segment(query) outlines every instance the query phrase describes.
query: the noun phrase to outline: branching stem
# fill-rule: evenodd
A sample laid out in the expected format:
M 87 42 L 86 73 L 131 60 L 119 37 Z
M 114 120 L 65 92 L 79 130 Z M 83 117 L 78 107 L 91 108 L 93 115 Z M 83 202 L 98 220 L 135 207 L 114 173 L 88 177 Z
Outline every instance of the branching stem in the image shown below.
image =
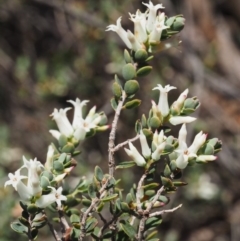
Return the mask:
M 103 197 L 107 186 L 109 181 L 109 179 L 106 180 L 106 181 L 99 191 L 99 198 L 97 197 L 93 198 L 91 204 L 88 208 L 83 214 L 80 221 L 81 231 L 80 235 L 78 240 L 81 241 L 83 240 L 86 234 L 85 225 L 86 225 L 86 221 L 89 215 L 96 207 L 98 203 Z
M 122 91 L 122 96 L 118 103 L 117 109 L 116 109 L 114 118 L 112 124 L 112 128 L 109 137 L 109 141 L 108 146 L 109 150 L 109 157 L 108 159 L 109 173 L 112 177 L 113 176 L 115 167 L 114 152 L 115 141 L 117 126 L 120 114 L 126 98 L 127 97 L 125 91 Z

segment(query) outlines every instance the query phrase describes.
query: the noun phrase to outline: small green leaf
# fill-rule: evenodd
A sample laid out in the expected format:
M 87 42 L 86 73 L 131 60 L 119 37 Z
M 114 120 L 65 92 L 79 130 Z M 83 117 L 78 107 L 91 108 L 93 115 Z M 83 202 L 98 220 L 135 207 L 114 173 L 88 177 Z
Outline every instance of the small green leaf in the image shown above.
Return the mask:
M 96 208 L 96 210 L 99 214 L 101 212 L 104 206 L 104 202 L 100 202 L 100 203 Z
M 25 204 L 21 201 L 19 203 L 20 205 L 24 211 L 27 211 L 27 205 Z
M 118 105 L 115 98 L 111 98 L 110 102 L 113 109 L 116 110 Z
M 124 52 L 124 58 L 126 63 L 132 63 L 132 59 L 128 51 L 128 50 L 125 49 Z
M 31 231 L 31 236 L 32 240 L 35 240 L 37 237 L 38 233 L 38 229 L 36 228 L 32 228 Z
M 117 165 L 115 169 L 124 169 L 132 167 L 136 165 L 137 164 L 133 161 L 125 161 L 127 162 L 122 162 L 118 165 Z
M 28 228 L 19 222 L 14 222 L 10 224 L 11 228 L 16 232 L 20 233 L 24 234 L 22 233 L 27 233 L 28 229 Z
M 98 223 L 97 219 L 92 217 L 89 217 L 86 222 L 86 227 L 85 225 L 86 231 L 88 233 L 92 232 Z
M 58 140 L 58 142 L 60 146 L 61 147 L 65 146 L 67 144 L 67 140 L 68 141 L 66 136 L 62 134 L 61 134 Z
M 121 97 L 122 93 L 122 87 L 116 82 L 115 81 L 112 85 L 112 91 L 115 97 L 119 99 Z
M 120 205 L 122 211 L 125 212 L 129 212 L 131 210 L 128 205 L 127 203 L 123 202 L 121 202 Z
M 76 228 L 72 228 L 70 235 L 71 237 L 71 241 L 78 241 L 78 237 L 80 236 L 81 231 L 80 230 Z
M 136 93 L 139 89 L 140 88 L 139 85 L 138 81 L 134 80 L 129 80 L 125 83 L 124 88 L 124 89 L 127 95 L 130 96 L 136 94 Z
M 67 154 L 66 153 L 62 153 L 58 159 L 58 161 L 62 163 L 63 164 L 64 164 L 67 157 Z
M 142 186 L 143 189 L 148 190 L 154 189 L 158 187 L 159 187 L 159 183 L 152 183 L 148 184 L 144 186 Z
M 95 198 L 97 194 L 95 186 L 93 183 L 91 183 L 88 188 L 88 193 L 91 198 Z
M 136 51 L 135 56 L 134 56 L 136 60 L 142 62 L 140 61 L 144 61 L 148 58 L 148 54 L 147 51 L 143 49 L 140 49 Z
M 134 65 L 130 63 L 129 63 L 125 65 L 124 64 L 122 71 L 123 78 L 126 80 L 130 80 L 135 78 L 134 77 L 136 76 L 136 71 Z
M 80 218 L 79 215 L 73 214 L 72 214 L 70 218 L 70 222 L 73 223 L 79 223 L 80 222 Z
M 101 199 L 101 201 L 106 202 L 110 201 L 116 198 L 117 196 L 118 198 L 118 194 L 114 194 L 110 195 Z
M 61 151 L 65 153 L 70 153 L 70 154 L 74 152 L 75 148 L 73 144 L 69 142 L 62 148 L 62 150 Z
M 166 196 L 162 195 L 160 195 L 158 199 L 160 201 L 164 203 L 164 204 L 168 204 L 170 200 L 170 198 Z
M 54 177 L 52 173 L 49 171 L 46 170 L 41 173 L 41 177 L 44 176 L 45 177 L 50 181 L 52 181 Z
M 114 233 L 112 233 L 114 232 L 110 230 L 106 232 L 105 232 L 103 236 L 103 239 L 108 239 L 112 237 Z
M 175 181 L 177 182 L 173 182 L 173 185 L 177 187 L 182 186 L 184 186 L 188 184 L 189 183 L 183 182 L 178 181 L 180 182 Z
M 50 186 L 50 183 L 48 178 L 44 176 L 42 176 L 40 180 L 40 185 L 43 189 L 47 189 L 48 186 Z
M 166 164 L 164 170 L 163 174 L 164 174 L 165 177 L 170 177 L 170 176 L 172 172 L 168 164 Z
M 153 59 L 154 58 L 153 54 L 152 56 L 150 56 L 144 61 L 147 62 Z
M 103 178 L 103 174 L 104 176 L 102 169 L 98 166 L 96 166 L 94 172 L 94 174 L 96 178 L 99 182 L 101 182 Z
M 36 214 L 39 210 L 39 209 L 35 204 L 32 204 L 28 205 L 27 211 L 31 214 Z
M 53 168 L 56 172 L 61 173 L 64 169 L 64 167 L 62 163 L 58 161 L 54 161 L 53 164 Z
M 154 231 L 147 235 L 146 239 L 147 241 L 152 240 L 153 237 L 158 233 L 157 230 L 154 230 Z
M 140 68 L 137 72 L 137 76 L 140 77 L 148 75 L 151 71 L 152 70 L 152 66 L 147 66 Z
M 23 217 L 19 217 L 18 219 L 21 223 L 22 224 L 25 226 L 29 226 L 29 224 L 28 220 Z
M 134 239 L 137 232 L 136 231 L 132 225 L 128 222 L 124 220 L 121 220 L 120 222 L 120 226 L 124 232 L 130 239 Z
M 91 200 L 84 198 L 82 199 L 82 203 L 85 207 L 89 207 L 91 204 L 92 203 Z
M 128 109 L 132 109 L 137 107 L 141 104 L 141 100 L 139 99 L 136 99 L 129 101 L 122 107 Z
M 161 224 L 162 222 L 162 217 L 160 216 L 156 217 L 152 217 L 147 219 L 146 224 L 146 230 L 157 226 Z

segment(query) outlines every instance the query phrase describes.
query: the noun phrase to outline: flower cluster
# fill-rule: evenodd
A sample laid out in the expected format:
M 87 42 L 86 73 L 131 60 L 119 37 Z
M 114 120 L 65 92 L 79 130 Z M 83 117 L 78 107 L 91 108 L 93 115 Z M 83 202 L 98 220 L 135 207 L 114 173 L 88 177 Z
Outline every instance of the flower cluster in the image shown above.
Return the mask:
M 162 4 L 158 4 L 154 6 L 150 0 L 149 3 L 142 3 L 149 8 L 144 14 L 139 10 L 137 10 L 136 14 L 130 14 L 130 19 L 134 24 L 134 34 L 129 30 L 124 30 L 121 25 L 121 17 L 117 19 L 116 25 L 109 25 L 106 31 L 112 31 L 116 32 L 126 45 L 130 49 L 136 51 L 140 49 L 146 49 L 147 46 L 159 43 L 161 38 L 162 32 L 163 30 L 169 28 L 165 24 L 165 15 L 163 12 L 157 14 L 158 9 L 163 9 Z
M 149 119 L 141 123 L 143 129 L 139 130 L 139 137 L 141 145 L 142 156 L 130 141 L 129 143 L 129 149 L 125 148 L 126 153 L 135 161 L 138 166 L 145 166 L 149 160 L 158 161 L 162 155 L 169 154 L 170 159 L 176 162 L 176 166 L 181 169 L 187 168 L 186 167 L 191 160 L 196 160 L 196 162 L 205 162 L 215 160 L 217 156 L 214 156 L 215 150 L 215 146 L 218 141 L 214 139 L 209 144 L 206 140 L 207 135 L 202 132 L 202 131 L 197 134 L 192 144 L 188 148 L 186 142 L 187 131 L 186 128 L 186 124 L 196 120 L 197 119 L 186 115 L 194 112 L 200 105 L 199 100 L 195 97 L 191 98 L 187 98 L 188 93 L 188 89 L 182 92 L 176 101 L 169 108 L 168 97 L 168 92 L 176 87 L 168 85 L 164 87 L 159 84 L 152 90 L 159 90 L 160 94 L 158 104 L 152 101 L 152 110 L 151 108 Z M 171 137 L 173 136 L 166 137 L 162 129 L 159 133 L 157 129 L 169 121 L 173 125 L 183 124 L 180 130 L 178 139 Z M 151 140 L 151 149 L 149 146 L 144 130 L 151 133 L 153 128 L 155 131 Z M 212 152 L 205 151 L 207 144 L 212 151 Z
M 176 166 L 181 169 L 186 168 L 190 161 L 202 162 L 206 162 L 215 160 L 217 158 L 214 154 L 214 143 L 212 142 L 218 141 L 213 139 L 209 141 L 206 140 L 207 136 L 202 131 L 197 134 L 194 139 L 193 143 L 187 148 L 186 139 L 187 135 L 186 124 L 183 124 L 179 132 L 178 140 L 172 137 L 173 136 L 165 137 L 163 129 L 159 132 L 156 130 L 153 136 L 150 149 L 147 139 L 145 135 L 141 129 L 139 136 L 141 147 L 141 155 L 135 146 L 129 141 L 129 149 L 125 148 L 126 153 L 133 159 L 138 166 L 145 166 L 149 160 L 158 161 L 162 155 L 169 154 L 170 159 L 176 162 Z M 212 153 L 204 152 L 206 145 L 210 145 L 213 149 Z M 203 149 L 203 151 L 200 150 Z
M 38 208 L 44 208 L 56 202 L 58 207 L 61 208 L 61 201 L 64 201 L 68 199 L 62 194 L 62 187 L 60 187 L 56 190 L 53 186 L 48 186 L 48 193 L 43 195 L 43 189 L 41 185 L 41 175 L 43 171 L 44 167 L 36 158 L 34 160 L 30 159 L 29 161 L 23 156 L 23 161 L 24 163 L 22 167 L 15 172 L 15 174 L 9 173 L 9 180 L 5 182 L 5 187 L 8 185 L 12 185 L 19 195 L 22 201 L 29 203 L 35 204 Z M 21 175 L 20 171 L 26 168 L 29 176 Z M 26 184 L 21 180 L 26 179 Z
M 195 97 L 186 99 L 188 94 L 188 89 L 187 89 L 181 93 L 178 99 L 172 104 L 171 108 L 169 108 L 168 97 L 168 92 L 173 89 L 176 89 L 176 87 L 168 85 L 167 84 L 164 88 L 161 84 L 157 84 L 159 85 L 152 90 L 159 90 L 160 94 L 159 98 L 158 105 L 153 101 L 152 102 L 152 107 L 153 113 L 157 116 L 159 116 L 159 119 L 160 123 L 165 123 L 163 122 L 169 121 L 172 125 L 176 125 L 184 123 L 188 123 L 192 122 L 196 120 L 196 118 L 188 116 L 185 114 L 189 114 L 195 111 L 200 105 L 199 100 Z
M 54 109 L 54 111 L 51 115 L 56 122 L 56 123 L 58 127 L 59 131 L 55 130 L 50 130 L 50 132 L 58 141 L 61 136 L 62 135 L 69 139 L 73 138 L 77 142 L 84 140 L 86 137 L 86 135 L 92 131 L 102 131 L 107 129 L 109 125 L 104 125 L 106 121 L 104 120 L 106 119 L 104 114 L 102 113 L 96 113 L 96 106 L 95 106 L 89 111 L 88 115 L 84 118 L 83 117 L 82 108 L 87 104 L 88 100 L 85 100 L 81 101 L 77 97 L 76 101 L 71 100 L 67 101 L 70 102 L 74 107 L 74 116 L 72 124 L 71 124 L 66 115 L 67 111 L 71 109 L 72 108 L 59 109 L 61 110 Z

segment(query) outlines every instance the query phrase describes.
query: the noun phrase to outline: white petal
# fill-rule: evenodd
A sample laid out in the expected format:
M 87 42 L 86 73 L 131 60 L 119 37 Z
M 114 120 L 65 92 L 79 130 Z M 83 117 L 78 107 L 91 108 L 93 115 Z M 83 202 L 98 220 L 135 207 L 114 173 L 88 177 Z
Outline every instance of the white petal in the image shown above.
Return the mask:
M 188 116 L 172 116 L 169 120 L 169 121 L 172 125 L 176 125 L 186 123 L 190 123 L 196 120 L 196 118 Z
M 52 136 L 58 140 L 60 138 L 61 134 L 59 131 L 55 130 L 49 130 L 49 131 L 52 135 Z
M 116 32 L 126 45 L 129 49 L 132 49 L 132 45 L 127 36 L 127 32 L 122 28 L 121 23 L 121 17 L 119 17 L 116 23 L 116 25 L 109 25 L 106 30 L 107 31 L 111 31 L 109 30 Z
M 151 155 L 151 150 L 148 145 L 146 137 L 141 129 L 140 134 L 139 136 L 142 150 L 142 154 L 145 158 L 149 158 Z

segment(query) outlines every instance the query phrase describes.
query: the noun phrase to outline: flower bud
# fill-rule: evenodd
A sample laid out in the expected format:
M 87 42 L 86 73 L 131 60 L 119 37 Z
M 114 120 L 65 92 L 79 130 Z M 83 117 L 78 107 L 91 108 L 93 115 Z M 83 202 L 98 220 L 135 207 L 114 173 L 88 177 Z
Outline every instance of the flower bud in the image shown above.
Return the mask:
M 135 94 L 136 94 L 136 93 L 139 89 L 139 83 L 135 80 L 129 80 L 125 83 L 124 88 L 124 89 L 127 95 L 129 96 Z
M 177 17 L 176 17 L 174 22 L 173 23 L 171 27 L 171 30 L 175 31 L 179 31 L 178 32 L 182 30 L 184 28 L 185 24 L 185 18 L 181 17 L 183 16 L 179 16 Z
M 198 99 L 196 98 L 198 97 L 194 97 L 190 98 L 187 98 L 184 102 L 183 109 L 182 107 L 181 113 L 186 114 L 190 114 L 194 112 L 200 105 L 200 103 Z

